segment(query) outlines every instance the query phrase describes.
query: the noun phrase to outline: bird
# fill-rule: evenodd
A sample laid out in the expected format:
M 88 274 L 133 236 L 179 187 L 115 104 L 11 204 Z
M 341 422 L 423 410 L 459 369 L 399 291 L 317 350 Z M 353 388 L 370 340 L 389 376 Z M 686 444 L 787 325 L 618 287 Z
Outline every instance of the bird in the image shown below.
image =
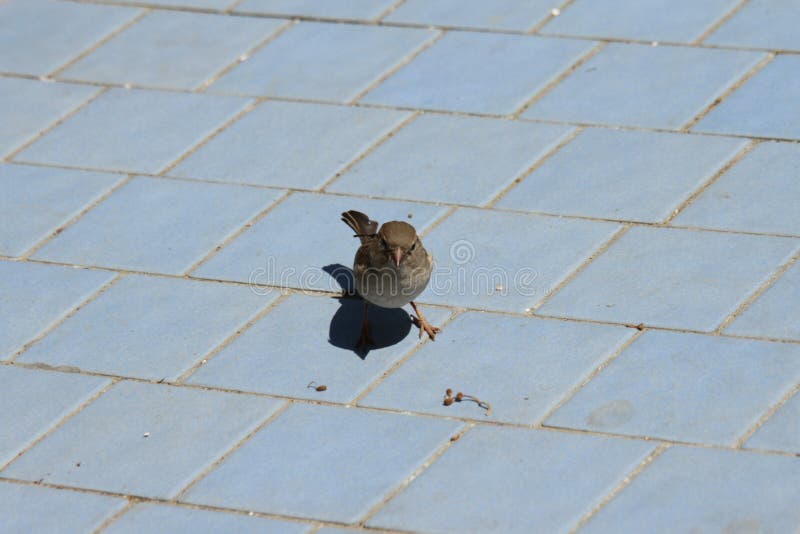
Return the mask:
M 364 299 L 364 310 L 360 336 L 356 346 L 361 349 L 374 344 L 369 332 L 368 313 L 370 304 L 386 308 L 400 308 L 407 304 L 411 305 L 416 315 L 411 320 L 419 329 L 419 337 L 426 333 L 433 342 L 440 329 L 427 322 L 414 301 L 429 283 L 433 267 L 433 259 L 423 246 L 413 226 L 403 221 L 389 221 L 380 226 L 363 213 L 353 210 L 342 212 L 341 218 L 355 233 L 361 242 L 355 256 L 353 269 L 356 293 Z

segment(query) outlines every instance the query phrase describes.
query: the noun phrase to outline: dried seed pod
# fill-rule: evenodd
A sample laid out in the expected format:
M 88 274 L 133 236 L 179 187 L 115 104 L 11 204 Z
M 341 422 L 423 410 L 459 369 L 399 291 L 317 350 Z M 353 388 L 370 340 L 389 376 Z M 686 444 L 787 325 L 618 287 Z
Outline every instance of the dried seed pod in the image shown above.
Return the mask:
M 326 391 L 327 390 L 327 386 L 323 385 L 320 385 L 315 388 L 315 390 L 318 392 Z
M 450 406 L 453 402 L 453 398 L 451 397 L 446 397 L 443 402 L 444 406 Z
M 455 401 L 457 402 L 461 402 L 463 400 L 464 396 L 462 392 L 458 392 L 455 397 Z
M 446 388 L 446 396 L 449 397 L 452 395 L 452 389 L 448 388 L 447 390 Z

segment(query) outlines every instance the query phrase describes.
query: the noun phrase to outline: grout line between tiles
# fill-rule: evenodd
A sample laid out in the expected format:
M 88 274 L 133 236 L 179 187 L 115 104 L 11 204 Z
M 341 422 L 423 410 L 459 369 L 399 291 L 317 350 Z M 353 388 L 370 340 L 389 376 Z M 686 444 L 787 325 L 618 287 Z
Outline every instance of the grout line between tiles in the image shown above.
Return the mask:
M 740 0 L 737 4 L 730 9 L 723 15 L 709 26 L 699 35 L 693 40 L 689 44 L 693 46 L 700 46 L 702 42 L 729 20 L 747 4 L 749 0 Z
M 556 294 L 589 266 L 593 261 L 607 250 L 616 242 L 631 228 L 631 224 L 625 224 L 620 228 L 609 238 L 595 250 L 575 269 L 569 273 L 556 284 L 550 291 L 545 294 L 541 300 L 529 309 L 534 312 L 543 306 Z
M 48 133 L 64 122 L 78 113 L 91 103 L 107 92 L 110 88 L 103 88 L 61 116 L 56 120 L 37 132 L 26 141 L 4 156 L 0 161 L 5 162 L 11 162 L 14 157 L 25 150 Z
M 472 423 L 467 423 L 459 429 L 432 454 L 407 478 L 387 493 L 383 499 L 364 514 L 356 525 L 363 527 L 379 511 L 395 497 L 404 490 L 418 477 L 445 453 L 451 446 L 474 426 Z
M 382 21 L 392 13 L 394 12 L 405 3 L 405 0 L 395 0 L 395 2 L 371 21 L 377 23 Z
M 212 258 L 224 248 L 249 229 L 264 217 L 271 211 L 281 204 L 292 195 L 292 191 L 287 191 L 271 202 L 263 209 L 237 229 L 229 234 L 225 239 L 199 260 L 185 270 L 181 276 L 191 278 L 196 278 L 191 274 Z M 254 284 L 248 281 L 247 285 L 252 288 Z M 278 286 L 269 286 L 273 288 Z
M 749 306 L 781 277 L 796 262 L 800 259 L 800 248 L 798 248 L 787 261 L 781 265 L 745 299 L 741 303 L 731 314 L 726 317 L 714 331 L 714 333 L 719 334 L 736 318 L 746 310 Z
M 233 13 L 235 9 L 245 1 L 246 0 L 233 0 L 231 4 L 226 7 L 222 12 L 223 14 L 227 14 L 229 15 Z
M 139 6 L 140 12 L 136 15 L 99 40 L 58 67 L 48 73 L 45 77 L 47 79 L 54 79 L 66 70 L 73 66 L 86 57 L 131 27 L 140 21 L 153 10 L 147 9 L 143 9 Z
M 106 192 L 88 204 L 76 214 L 66 221 L 62 223 L 55 229 L 42 239 L 36 243 L 23 254 L 20 258 L 22 260 L 28 260 L 34 254 L 50 241 L 72 225 L 95 207 L 131 181 L 133 175 L 127 175 L 119 181 Z
M 100 397 L 122 379 L 117 378 L 112 378 L 109 382 L 98 391 L 93 394 L 76 408 L 58 420 L 58 421 L 20 451 L 10 460 L 0 465 L 0 472 L 4 471 L 18 459 L 36 446 L 47 437 L 51 435 L 79 413 L 85 408 Z
M 293 401 L 287 400 L 282 404 L 272 413 L 257 425 L 240 440 L 232 446 L 215 460 L 206 466 L 206 468 L 185 486 L 175 494 L 173 501 L 179 501 L 198 483 L 244 445 L 248 441 L 255 435 L 286 411 L 287 408 L 293 404 Z
M 43 339 L 44 337 L 57 328 L 78 311 L 93 301 L 124 277 L 122 273 L 118 273 L 74 307 L 66 311 L 58 318 L 46 326 L 35 336 L 27 342 L 19 349 L 13 353 L 11 357 L 5 360 L 5 363 L 12 364 L 22 354 L 33 345 Z
M 738 163 L 761 142 L 756 140 L 751 140 L 727 161 L 722 165 L 702 184 L 696 189 L 682 202 L 671 212 L 669 216 L 662 220 L 661 224 L 668 225 L 683 211 L 691 204 L 722 176 Z
M 657 447 L 641 462 L 608 494 L 603 497 L 590 511 L 580 518 L 578 522 L 568 533 L 573 534 L 578 531 L 593 517 L 626 487 L 659 456 L 669 447 L 664 444 L 662 444 Z
M 236 58 L 233 62 L 225 66 L 207 79 L 199 84 L 192 92 L 204 93 L 210 86 L 239 65 L 251 57 L 270 43 L 295 25 L 295 22 L 287 20 L 280 26 Z
M 692 128 L 718 106 L 728 97 L 759 72 L 770 62 L 775 58 L 775 53 L 768 53 L 743 75 L 732 84 L 723 90 L 715 100 L 714 100 L 689 121 L 683 127 L 678 130 L 681 132 L 687 132 Z
M 583 65 L 593 57 L 595 56 L 605 47 L 606 43 L 599 42 L 584 53 L 567 68 L 558 74 L 552 79 L 542 88 L 525 101 L 521 106 L 511 113 L 509 117 L 513 119 L 519 119 L 522 114 Z
M 348 162 L 329 177 L 315 190 L 307 190 L 326 194 L 326 188 L 332 184 L 341 176 L 347 172 L 384 144 L 401 130 L 414 121 L 420 114 L 419 112 L 412 112 L 401 120 L 386 133 L 372 141 L 369 145 L 356 155 Z
M 282 293 L 276 298 L 262 309 L 255 313 L 246 323 L 235 330 L 232 334 L 227 337 L 182 374 L 174 381 L 177 384 L 182 384 L 200 368 L 213 358 L 237 339 L 241 335 L 248 330 L 268 313 L 288 297 L 287 293 Z
M 792 389 L 777 402 L 768 408 L 755 423 L 744 432 L 734 445 L 735 448 L 742 449 L 747 440 L 751 438 L 761 427 L 791 399 L 800 392 L 800 383 L 797 383 Z
M 630 337 L 625 340 L 606 358 L 577 384 L 572 387 L 548 410 L 535 422 L 534 427 L 543 428 L 544 422 L 569 401 L 584 387 L 598 375 L 643 334 L 645 332 L 637 330 Z
M 523 33 L 533 35 L 537 35 L 542 28 L 543 28 L 559 15 L 575 1 L 573 0 L 564 0 L 554 8 L 558 10 L 556 13 L 552 8 L 544 18 L 531 27 L 529 30 Z
M 567 133 L 546 152 L 531 165 L 520 173 L 497 194 L 493 198 L 479 208 L 491 209 L 510 191 L 541 166 L 586 129 L 583 127 L 576 127 Z
M 107 518 L 96 528 L 92 530 L 92 534 L 98 534 L 109 528 L 107 527 L 126 514 L 140 501 L 134 498 L 128 498 L 126 504 Z

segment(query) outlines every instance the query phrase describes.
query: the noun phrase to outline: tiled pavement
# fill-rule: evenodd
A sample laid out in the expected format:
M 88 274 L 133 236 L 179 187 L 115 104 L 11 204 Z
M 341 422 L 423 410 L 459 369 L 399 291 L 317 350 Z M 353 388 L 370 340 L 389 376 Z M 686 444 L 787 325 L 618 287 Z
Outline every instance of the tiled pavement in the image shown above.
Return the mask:
M 800 72 L 800 9 L 794 0 L 0 0 L 0 532 L 341 532 L 394 530 L 432 532 L 791 532 L 800 529 Z M 414 223 L 438 261 L 433 281 L 420 299 L 431 322 L 445 326 L 435 343 L 419 340 L 405 310 L 375 310 L 371 315 L 377 346 L 366 354 L 354 352 L 361 302 L 333 297 L 352 285 L 347 272 L 356 244 L 337 214 L 350 208 Z M 480 397 L 492 410 L 470 401 L 442 405 L 445 388 Z

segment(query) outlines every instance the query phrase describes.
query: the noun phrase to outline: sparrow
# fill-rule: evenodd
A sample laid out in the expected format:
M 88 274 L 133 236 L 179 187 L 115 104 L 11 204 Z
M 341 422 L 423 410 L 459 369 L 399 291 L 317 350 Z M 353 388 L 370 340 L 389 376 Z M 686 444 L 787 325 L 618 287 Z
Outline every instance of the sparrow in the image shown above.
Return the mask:
M 440 330 L 426 321 L 413 300 L 423 291 L 429 282 L 433 266 L 433 258 L 425 249 L 413 226 L 403 221 L 389 221 L 380 226 L 363 213 L 353 210 L 342 213 L 341 218 L 355 233 L 361 244 L 356 253 L 353 268 L 356 292 L 365 300 L 361 331 L 357 347 L 364 347 L 374 343 L 370 336 L 368 324 L 368 310 L 370 304 L 388 308 L 399 308 L 409 303 L 416 314 L 411 320 L 419 329 L 419 338 L 425 332 L 432 341 Z

